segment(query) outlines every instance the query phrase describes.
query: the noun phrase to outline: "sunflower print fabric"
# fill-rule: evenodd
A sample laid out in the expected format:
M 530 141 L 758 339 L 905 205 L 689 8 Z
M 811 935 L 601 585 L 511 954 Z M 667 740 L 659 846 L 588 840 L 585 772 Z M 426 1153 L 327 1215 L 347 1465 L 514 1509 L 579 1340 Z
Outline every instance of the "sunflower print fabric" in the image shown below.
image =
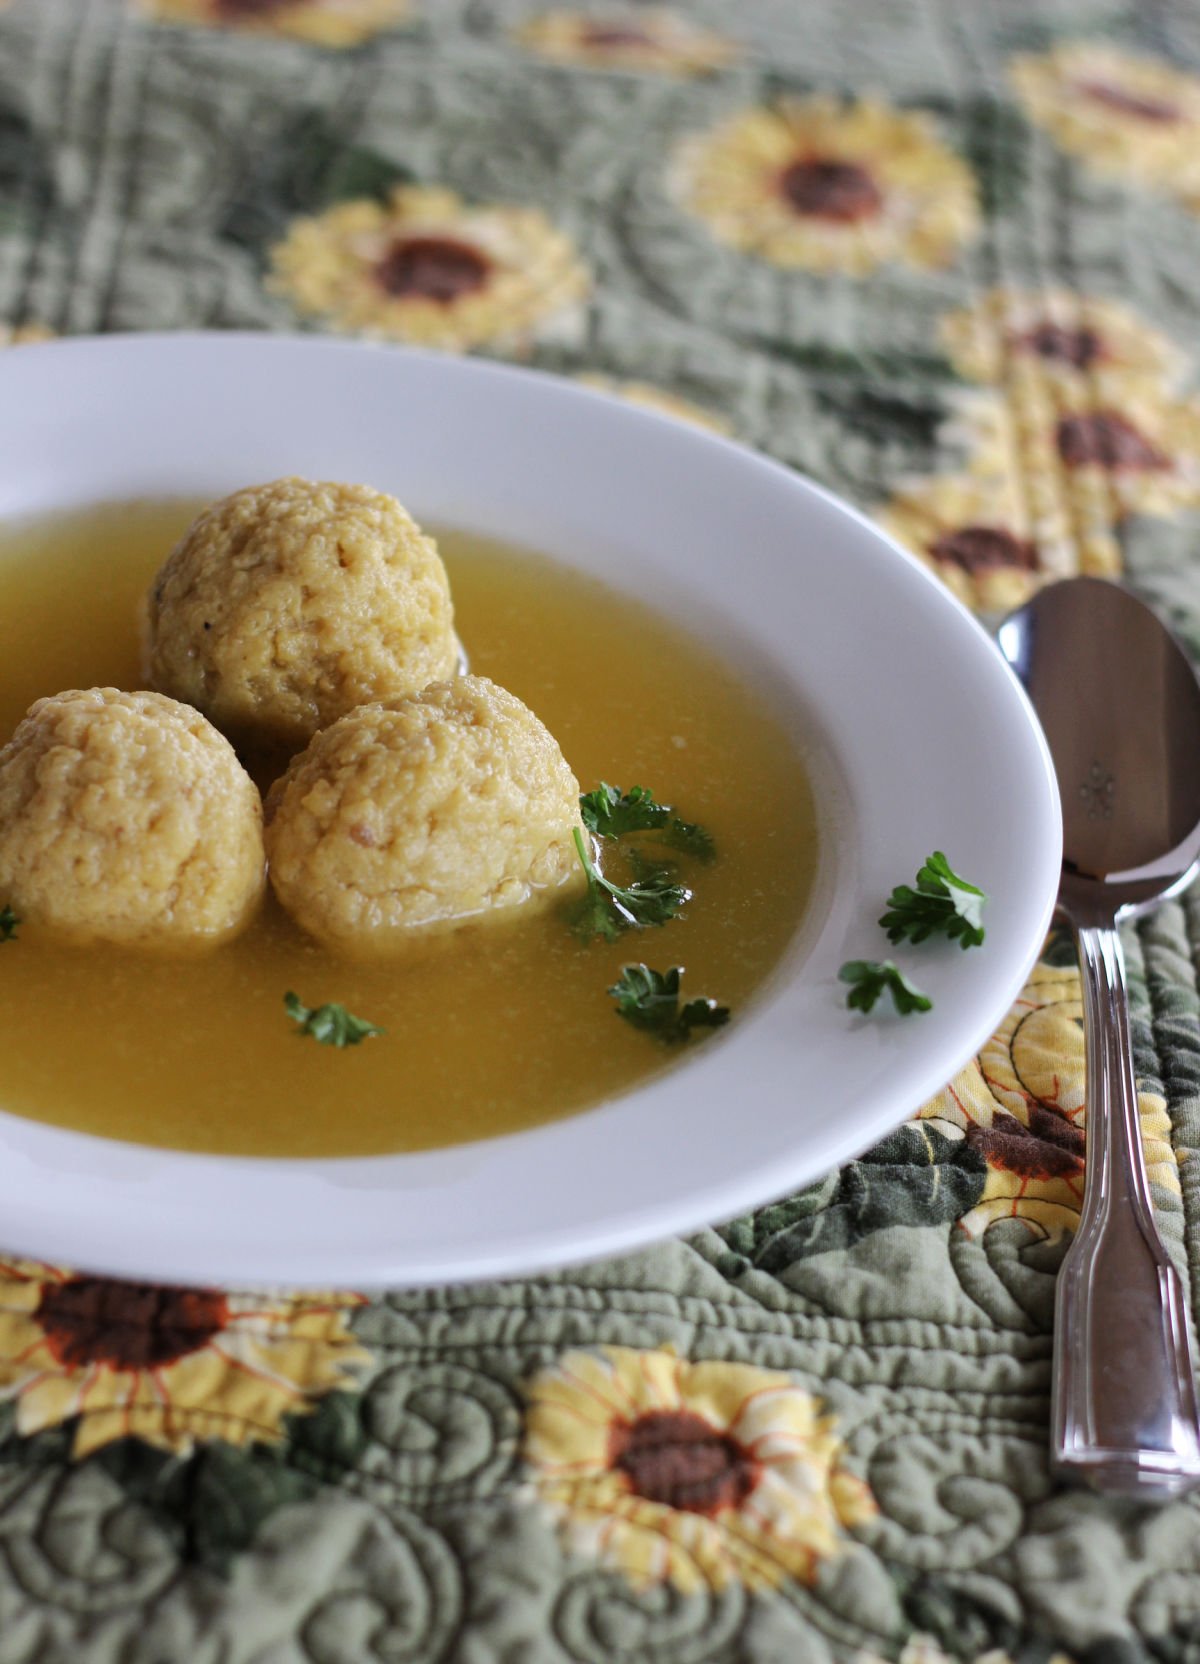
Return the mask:
M 1036 521 L 1015 469 L 995 468 L 964 475 L 946 474 L 900 483 L 877 517 L 880 525 L 932 569 L 952 593 L 969 606 L 983 612 L 1000 613 L 1022 604 L 1040 583 L 1074 575 L 1085 567 L 1074 556 L 1074 541 L 1053 513 Z M 1098 575 L 1116 565 L 1108 548 L 1087 569 Z
M 598 373 L 588 372 L 577 377 L 581 384 L 625 399 L 629 402 L 652 411 L 721 435 L 728 435 L 732 431 L 729 423 L 717 414 L 682 397 L 638 380 L 620 381 Z
M 859 276 L 893 260 L 921 268 L 948 264 L 975 234 L 978 222 L 974 183 L 969 171 L 939 140 L 930 120 L 919 112 L 901 112 L 875 101 L 843 106 L 825 97 L 745 111 L 682 146 L 675 163 L 678 193 L 687 208 L 703 220 L 719 240 L 780 266 Z
M 1006 1020 L 972 1063 L 947 1088 L 920 1111 L 920 1119 L 953 1137 L 961 1136 L 985 1158 L 987 1178 L 979 1203 L 959 1220 L 960 1229 L 977 1236 L 999 1219 L 1020 1219 L 1033 1234 L 1060 1239 L 1073 1234 L 1082 1202 L 1086 1143 L 1086 1086 L 1084 1066 L 1083 1009 L 1078 968 L 1039 964 Z M 1164 1097 L 1143 1087 L 1138 1095 L 1144 1154 L 1153 1184 L 1180 1195 L 1177 1159 L 1170 1141 L 1170 1123 Z
M 112 331 L 275 330 L 514 362 L 698 428 L 802 472 L 855 504 L 990 628 L 1043 584 L 1078 573 L 1122 581 L 1156 605 L 1200 663 L 1200 43 L 1189 5 L 995 0 L 985 7 L 694 0 L 0 0 L 0 348 L 55 358 L 55 338 Z M 1057 1484 L 1045 1459 L 1056 1272 L 1077 1227 L 1089 1157 L 1080 978 L 1070 940 L 1058 930 L 1030 950 L 1027 982 L 959 1072 L 874 1146 L 810 1185 L 643 1252 L 534 1279 L 411 1291 L 181 1288 L 22 1258 L 0 1232 L 0 1664 L 491 1664 L 1194 1664 L 1200 1642 L 1196 1498 L 1134 1506 Z M 1141 1133 L 1162 1234 L 1193 1289 L 1200 1274 L 1200 899 L 1191 891 L 1124 928 Z M 888 703 L 886 673 L 849 637 L 841 649 L 907 768 L 938 744 Z M 1002 838 L 1021 819 L 984 754 L 957 787 Z M 755 1103 L 750 1077 L 728 1112 L 731 1144 Z
M 1018 605 L 1045 582 L 1076 575 L 1120 576 L 1128 524 L 1136 516 L 1171 518 L 1198 505 L 1197 424 L 1200 402 L 1188 393 L 1192 358 L 1129 308 L 1111 300 L 1063 291 L 998 288 L 940 319 L 940 342 L 959 377 L 989 390 L 952 397 L 943 433 L 967 454 L 967 473 L 899 482 L 879 514 L 880 523 L 929 565 L 961 599 L 984 614 Z
M 651 72 L 685 77 L 712 73 L 733 61 L 739 53 L 732 40 L 698 26 L 681 13 L 645 6 L 622 12 L 585 14 L 570 10 L 551 11 L 534 18 L 517 31 L 516 38 L 530 50 L 554 62 L 588 68 Z
M 1123 388 L 1167 386 L 1182 373 L 1181 355 L 1160 332 L 1119 302 L 1059 289 L 1021 291 L 1001 287 L 985 293 L 975 304 L 943 316 L 939 334 L 953 368 L 968 382 L 1002 386 L 1021 364 L 1080 397 L 1101 385 L 1119 402 Z
M 0 346 L 12 346 L 34 344 L 54 338 L 54 332 L 42 325 L 31 321 L 17 326 L 6 325 L 0 326 Z
M 812 1584 L 822 1562 L 845 1551 L 845 1527 L 873 1519 L 876 1509 L 867 1487 L 842 1468 L 834 1418 L 822 1416 L 814 1400 L 779 1373 L 728 1363 L 690 1363 L 669 1353 L 608 1348 L 599 1355 L 572 1352 L 530 1384 L 525 1453 L 540 1499 L 585 1552 L 600 1553 L 642 1588 L 667 1582 L 685 1591 L 739 1581 L 753 1587 L 772 1587 L 789 1577 Z
M 275 291 L 290 299 L 299 313 L 318 318 L 337 330 L 453 350 L 489 345 L 521 348 L 585 296 L 588 276 L 567 236 L 553 228 L 539 210 L 501 205 L 466 207 L 451 190 L 397 187 L 384 205 L 367 200 L 345 202 L 321 215 L 294 222 L 287 237 L 271 251 Z
M 270 1300 L 213 1291 L 116 1282 L 29 1263 L 0 1261 L 0 1393 L 14 1403 L 16 1431 L 24 1435 L 69 1423 L 73 1427 L 72 1454 L 77 1458 L 114 1441 L 132 1437 L 171 1452 L 186 1453 L 214 1434 L 232 1445 L 281 1439 L 285 1413 L 303 1413 L 318 1396 L 351 1380 L 354 1367 L 369 1360 L 345 1326 L 345 1315 L 360 1299 L 342 1294 L 313 1299 L 278 1298 Z
M 1200 196 L 1200 168 L 1195 143 L 1200 133 L 1200 78 L 1154 58 L 1132 55 L 1100 40 L 1063 41 L 1044 55 L 1019 56 L 1011 65 L 1012 81 L 1031 119 L 1046 130 L 1060 146 L 1097 171 L 1170 192 L 1193 205 Z
M 169 22 L 292 37 L 313 44 L 333 48 L 351 48 L 407 19 L 410 10 L 408 0 L 136 0 L 150 17 Z

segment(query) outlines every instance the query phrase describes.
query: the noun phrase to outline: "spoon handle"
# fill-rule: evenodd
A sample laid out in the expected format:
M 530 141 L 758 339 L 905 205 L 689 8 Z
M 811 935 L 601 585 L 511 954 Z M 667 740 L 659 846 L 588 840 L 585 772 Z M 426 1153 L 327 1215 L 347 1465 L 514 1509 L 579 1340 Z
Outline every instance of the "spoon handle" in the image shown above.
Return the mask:
M 1058 1472 L 1110 1492 L 1169 1497 L 1200 1483 L 1200 1436 L 1187 1315 L 1181 1280 L 1168 1258 L 1154 1221 L 1142 1149 L 1130 1036 L 1124 960 L 1118 933 L 1111 924 L 1085 924 L 1076 927 L 1081 966 L 1086 1038 L 1087 1126 L 1085 1193 L 1079 1228 L 1059 1274 L 1056 1302 L 1051 1457 Z

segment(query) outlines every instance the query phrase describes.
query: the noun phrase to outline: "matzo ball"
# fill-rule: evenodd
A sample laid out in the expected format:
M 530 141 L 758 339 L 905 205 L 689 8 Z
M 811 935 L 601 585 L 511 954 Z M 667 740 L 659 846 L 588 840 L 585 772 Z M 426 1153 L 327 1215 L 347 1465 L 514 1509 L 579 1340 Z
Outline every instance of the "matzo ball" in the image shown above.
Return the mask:
M 402 696 L 454 674 L 458 653 L 448 579 L 436 547 L 394 498 L 366 487 L 289 478 L 237 492 L 202 513 L 164 563 L 147 598 L 146 667 L 151 685 L 200 709 L 241 748 L 298 748 L 320 729 L 360 704 Z
M 0 898 L 31 924 L 44 925 L 79 941 L 107 941 L 179 948 L 213 945 L 233 935 L 250 919 L 265 885 L 260 795 L 225 738 L 195 710 L 156 693 L 103 688 L 63 692 L 35 703 L 0 753 Z
M 383 952 L 418 933 L 444 929 L 472 916 L 492 915 L 554 896 L 581 876 L 571 834 L 580 823 L 577 782 L 552 735 L 517 697 L 483 677 L 464 675 L 402 700 L 361 707 L 316 736 L 269 793 L 266 833 L 271 879 L 281 903 L 306 930 L 328 944 L 353 952 Z

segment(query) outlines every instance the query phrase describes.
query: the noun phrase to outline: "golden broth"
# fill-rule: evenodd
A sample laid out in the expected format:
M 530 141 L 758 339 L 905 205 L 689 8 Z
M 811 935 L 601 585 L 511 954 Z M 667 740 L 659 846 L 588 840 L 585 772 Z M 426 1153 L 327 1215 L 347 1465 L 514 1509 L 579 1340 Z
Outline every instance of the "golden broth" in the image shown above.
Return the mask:
M 601 781 L 644 784 L 715 834 L 719 857 L 706 866 L 681 857 L 682 874 L 696 895 L 679 920 L 608 943 L 579 944 L 558 912 L 472 932 L 390 963 L 342 962 L 304 937 L 272 902 L 243 937 L 203 959 L 166 961 L 104 946 L 69 949 L 26 928 L 0 951 L 0 1105 L 32 1118 L 115 1138 L 235 1155 L 360 1155 L 452 1144 L 536 1125 L 625 1090 L 677 1055 L 617 1017 L 606 990 L 627 961 L 686 966 L 685 992 L 717 997 L 737 1015 L 786 948 L 805 905 L 816 859 L 810 788 L 792 747 L 764 705 L 709 651 L 634 601 L 540 557 L 450 532 L 439 537 L 471 666 L 519 694 L 554 732 L 585 791 Z M 8 530 L 0 536 L 0 584 L 7 645 L 0 668 L 0 735 L 7 736 L 35 697 L 75 686 L 139 687 L 136 616 L 141 594 L 194 509 L 178 503 L 113 506 Z M 291 988 L 310 1006 L 335 999 L 388 1032 L 344 1052 L 299 1036 L 281 1001 Z

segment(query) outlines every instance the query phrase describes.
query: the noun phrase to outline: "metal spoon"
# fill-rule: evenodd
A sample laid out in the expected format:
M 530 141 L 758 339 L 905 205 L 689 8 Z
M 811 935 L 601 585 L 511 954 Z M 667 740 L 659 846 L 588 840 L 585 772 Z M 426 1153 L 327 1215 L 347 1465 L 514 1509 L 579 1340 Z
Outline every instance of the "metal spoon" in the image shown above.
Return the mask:
M 1184 652 L 1150 609 L 1113 583 L 1082 577 L 1050 585 L 1000 626 L 999 647 L 1026 688 L 1042 723 L 1057 770 L 1064 820 L 1064 856 L 1059 905 L 1075 932 L 1081 965 L 1086 1040 L 1087 1116 L 1086 1184 L 1079 1228 L 1058 1276 L 1050 1457 L 1057 1472 L 1110 1492 L 1167 1497 L 1200 1484 L 1200 1430 L 1184 1293 L 1154 1223 L 1140 1136 L 1123 960 L 1116 924 L 1186 887 L 1200 865 L 1200 686 Z

